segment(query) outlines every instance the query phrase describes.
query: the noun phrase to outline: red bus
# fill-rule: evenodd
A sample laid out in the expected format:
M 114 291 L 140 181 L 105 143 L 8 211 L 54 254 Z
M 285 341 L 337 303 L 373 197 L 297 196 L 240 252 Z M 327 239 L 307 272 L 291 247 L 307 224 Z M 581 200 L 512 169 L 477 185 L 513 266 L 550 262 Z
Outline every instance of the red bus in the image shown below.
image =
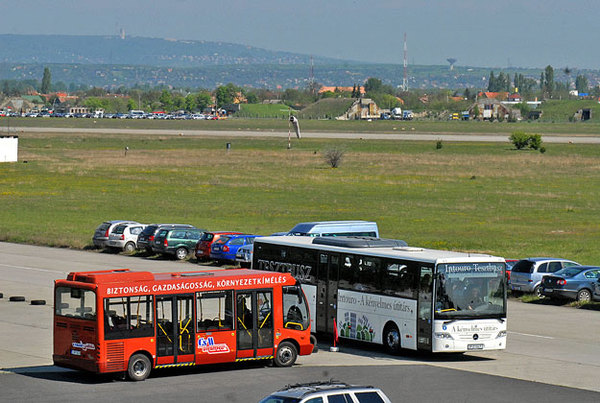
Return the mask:
M 98 373 L 120 372 L 137 381 L 146 379 L 153 368 L 165 368 L 250 360 L 271 359 L 278 366 L 284 367 L 293 365 L 298 355 L 309 355 L 313 351 L 308 306 L 300 285 L 290 274 L 241 269 L 174 273 L 135 272 L 128 269 L 101 271 L 71 272 L 65 280 L 55 280 L 54 346 L 53 361 L 58 366 Z

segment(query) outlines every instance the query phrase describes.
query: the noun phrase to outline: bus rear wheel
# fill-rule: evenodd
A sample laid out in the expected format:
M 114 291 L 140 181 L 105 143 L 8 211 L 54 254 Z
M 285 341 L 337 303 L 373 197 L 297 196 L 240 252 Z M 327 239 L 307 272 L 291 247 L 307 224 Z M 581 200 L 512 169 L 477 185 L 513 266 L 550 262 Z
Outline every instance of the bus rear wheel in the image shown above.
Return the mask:
M 281 367 L 288 367 L 292 366 L 295 362 L 297 358 L 298 353 L 296 347 L 290 342 L 285 341 L 280 343 L 277 350 L 273 360 L 276 366 Z
M 400 351 L 400 333 L 396 325 L 390 324 L 385 327 L 383 334 L 383 343 L 385 348 L 388 353 L 395 354 Z
M 149 359 L 146 355 L 142 354 L 134 354 L 130 359 L 127 373 L 130 380 L 135 381 L 142 381 L 146 379 L 149 375 L 151 371 L 151 364 Z

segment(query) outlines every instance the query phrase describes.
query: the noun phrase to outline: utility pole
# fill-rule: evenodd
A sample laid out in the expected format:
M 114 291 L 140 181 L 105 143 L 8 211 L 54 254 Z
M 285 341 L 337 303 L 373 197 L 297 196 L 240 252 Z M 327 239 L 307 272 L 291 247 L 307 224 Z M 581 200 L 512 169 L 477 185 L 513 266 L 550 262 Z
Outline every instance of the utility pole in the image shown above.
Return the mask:
M 403 76 L 402 89 L 404 92 L 408 91 L 407 67 L 407 35 L 405 31 L 404 36 L 404 42 L 403 63 Z

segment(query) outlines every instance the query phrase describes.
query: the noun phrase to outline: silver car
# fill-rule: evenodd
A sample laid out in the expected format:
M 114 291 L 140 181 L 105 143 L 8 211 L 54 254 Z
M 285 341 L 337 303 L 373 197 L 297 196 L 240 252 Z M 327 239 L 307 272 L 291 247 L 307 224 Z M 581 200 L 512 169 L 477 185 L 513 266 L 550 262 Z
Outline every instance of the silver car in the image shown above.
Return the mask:
M 239 263 L 241 268 L 250 268 L 251 266 L 253 254 L 253 244 L 247 244 L 242 246 L 238 249 L 236 253 L 236 257 L 235 261 Z
M 370 386 L 355 386 L 336 381 L 327 381 L 325 382 L 319 382 L 291 385 L 262 399 L 259 403 L 305 403 L 328 402 L 373 403 L 391 403 L 391 401 L 384 393 L 381 389 Z
M 109 235 L 109 238 L 107 243 L 107 247 L 131 253 L 136 250 L 137 240 L 139 235 L 147 225 L 141 224 L 123 223 L 125 224 L 117 224 Z
M 101 224 L 97 227 L 93 236 L 93 243 L 95 247 L 99 248 L 103 248 L 107 247 L 109 236 L 113 229 L 119 224 L 125 223 L 138 224 L 137 222 L 129 220 L 113 220 L 111 221 L 106 221 Z
M 509 287 L 513 294 L 518 295 L 524 293 L 534 293 L 537 297 L 542 297 L 541 288 L 542 279 L 546 275 L 551 274 L 566 267 L 577 266 L 581 264 L 570 260 L 558 258 L 538 257 L 533 257 L 519 260 L 513 267 L 511 271 Z

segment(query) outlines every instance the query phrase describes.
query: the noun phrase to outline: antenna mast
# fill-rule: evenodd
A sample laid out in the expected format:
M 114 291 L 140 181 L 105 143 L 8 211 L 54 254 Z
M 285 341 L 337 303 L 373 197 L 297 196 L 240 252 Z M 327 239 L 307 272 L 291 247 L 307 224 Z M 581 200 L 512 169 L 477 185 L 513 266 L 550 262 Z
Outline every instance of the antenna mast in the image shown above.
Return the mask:
M 403 62 L 403 76 L 402 89 L 404 92 L 408 91 L 407 67 L 407 36 L 405 31 L 404 36 L 404 41 Z
M 314 96 L 315 91 L 314 72 L 314 68 L 313 57 L 311 54 L 310 59 L 310 68 L 309 83 L 309 87 L 312 94 Z

